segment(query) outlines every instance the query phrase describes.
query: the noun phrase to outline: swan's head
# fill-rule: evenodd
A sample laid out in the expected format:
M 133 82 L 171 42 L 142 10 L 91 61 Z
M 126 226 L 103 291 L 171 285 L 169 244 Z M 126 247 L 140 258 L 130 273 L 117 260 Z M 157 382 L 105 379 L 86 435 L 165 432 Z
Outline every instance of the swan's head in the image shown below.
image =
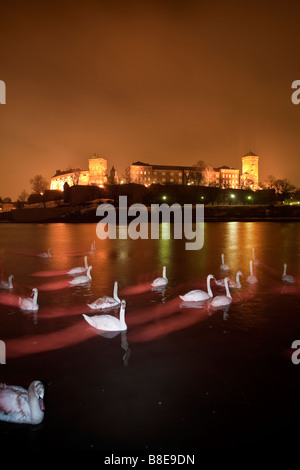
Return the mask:
M 45 408 L 44 405 L 43 401 L 45 389 L 43 384 L 39 380 L 35 380 L 37 381 L 32 382 L 30 386 L 33 390 L 33 392 L 36 398 L 38 399 L 40 407 L 40 408 L 43 412 Z
M 123 299 L 121 302 L 121 308 L 125 310 L 126 306 L 126 301 Z
M 237 274 L 237 276 L 242 276 L 243 278 L 243 274 L 242 271 L 238 271 Z
M 32 295 L 36 294 L 37 292 L 38 294 L 38 289 L 37 288 L 33 288 L 32 291 Z
M 210 279 L 214 279 L 215 277 L 215 276 L 211 274 L 210 273 L 207 277 L 208 282 Z

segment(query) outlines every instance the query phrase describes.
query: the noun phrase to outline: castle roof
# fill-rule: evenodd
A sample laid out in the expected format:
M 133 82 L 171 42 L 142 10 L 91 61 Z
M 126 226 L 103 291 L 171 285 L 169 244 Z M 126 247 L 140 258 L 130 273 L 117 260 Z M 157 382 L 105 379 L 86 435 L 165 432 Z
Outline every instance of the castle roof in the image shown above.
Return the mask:
M 259 156 L 256 154 L 251 151 L 250 151 L 243 156 Z

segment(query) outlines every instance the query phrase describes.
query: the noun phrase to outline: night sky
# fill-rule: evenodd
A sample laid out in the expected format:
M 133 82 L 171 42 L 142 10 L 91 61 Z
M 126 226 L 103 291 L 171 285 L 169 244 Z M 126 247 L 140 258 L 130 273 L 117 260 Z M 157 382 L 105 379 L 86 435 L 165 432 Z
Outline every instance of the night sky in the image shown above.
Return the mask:
M 300 2 L 270 2 L 236 1 L 90 1 L 12 1 L 0 3 L 0 79 L 7 83 L 6 105 L 0 105 L 0 162 L 0 196 L 16 199 L 23 189 L 30 192 L 29 179 L 39 173 L 49 180 L 57 170 L 72 167 L 88 168 L 88 158 L 95 153 L 107 159 L 109 170 L 113 164 L 121 177 L 126 166 L 137 160 L 159 164 L 194 165 L 199 159 L 213 166 L 228 165 L 241 168 L 241 157 L 250 150 L 261 156 L 259 181 L 263 182 L 269 174 L 288 179 L 296 186 L 300 186 L 300 106 L 292 103 L 292 82 L 300 78 Z

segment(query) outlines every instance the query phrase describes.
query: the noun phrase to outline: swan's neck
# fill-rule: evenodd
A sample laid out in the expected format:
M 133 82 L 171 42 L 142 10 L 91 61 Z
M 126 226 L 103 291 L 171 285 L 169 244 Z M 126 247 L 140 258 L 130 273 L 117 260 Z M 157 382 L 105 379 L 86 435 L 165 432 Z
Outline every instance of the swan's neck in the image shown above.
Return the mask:
M 166 278 L 166 266 L 163 267 L 163 272 L 162 276 L 165 280 Z
M 221 254 L 222 264 L 224 264 L 224 254 Z
M 113 296 L 114 300 L 117 300 L 115 301 L 120 302 L 120 300 L 118 296 L 118 284 L 116 281 L 114 285 Z
M 225 278 L 225 282 L 226 296 L 231 299 L 232 299 L 232 296 L 231 296 L 228 284 L 228 282 L 227 278 Z
M 284 267 L 283 276 L 287 275 L 286 274 L 287 266 L 288 265 L 284 264 Z
M 35 291 L 33 297 L 33 303 L 35 307 L 37 305 L 38 291 Z
M 125 318 L 125 307 L 121 305 L 120 312 L 120 319 L 121 327 L 126 327 Z
M 252 264 L 252 260 L 250 260 L 250 271 L 251 277 L 253 274 L 253 269 Z
M 210 297 L 213 297 L 213 295 L 210 284 L 211 278 L 209 275 L 207 278 L 207 291 Z
M 12 280 L 13 276 L 11 274 L 8 279 L 8 283 L 10 289 L 11 288 L 13 287 Z
M 87 272 L 87 275 L 90 280 L 91 278 L 91 274 L 90 273 L 91 269 L 89 268 Z
M 31 412 L 31 420 L 32 424 L 39 423 L 40 423 L 43 418 L 44 414 L 40 407 L 39 401 L 37 397 L 36 396 L 34 389 L 34 383 L 31 383 L 29 387 L 28 392 L 29 404 Z
M 254 259 L 255 261 L 255 255 L 254 248 L 252 248 L 253 261 Z
M 88 269 L 87 256 L 84 257 L 85 268 Z

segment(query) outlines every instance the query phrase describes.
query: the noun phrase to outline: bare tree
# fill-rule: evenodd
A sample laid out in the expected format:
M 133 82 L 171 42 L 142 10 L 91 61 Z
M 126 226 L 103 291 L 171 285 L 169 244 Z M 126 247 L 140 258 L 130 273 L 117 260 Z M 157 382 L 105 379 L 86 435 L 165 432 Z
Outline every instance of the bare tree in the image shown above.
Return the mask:
M 17 201 L 18 201 L 22 203 L 26 202 L 28 199 L 29 195 L 26 191 L 25 188 L 20 194 L 17 199 Z
M 48 187 L 48 182 L 42 175 L 38 174 L 39 175 L 35 175 L 32 179 L 31 177 L 30 182 L 33 192 L 37 194 L 43 194 L 44 192 Z
M 208 165 L 206 165 L 203 170 L 202 173 L 203 182 L 204 186 L 211 186 L 215 185 L 215 172 L 212 166 Z

